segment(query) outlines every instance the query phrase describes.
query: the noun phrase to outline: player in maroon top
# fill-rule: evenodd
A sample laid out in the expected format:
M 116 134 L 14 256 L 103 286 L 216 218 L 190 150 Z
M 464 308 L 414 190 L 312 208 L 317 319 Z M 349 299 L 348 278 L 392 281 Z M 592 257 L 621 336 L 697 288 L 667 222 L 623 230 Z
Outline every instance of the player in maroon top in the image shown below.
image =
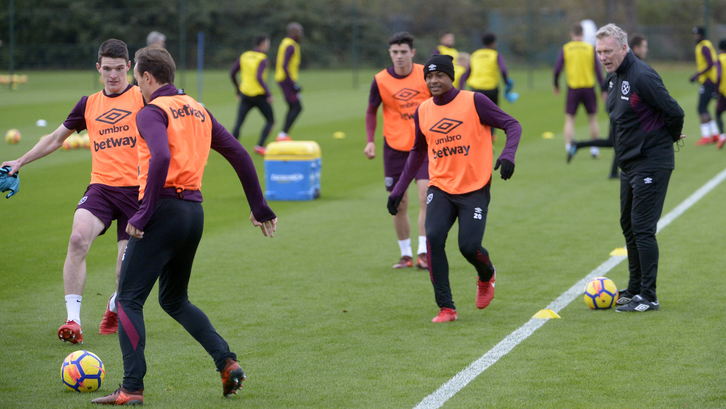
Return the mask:
M 63 276 L 67 314 L 67 320 L 58 330 L 59 339 L 75 344 L 83 342 L 80 314 L 82 294 L 86 281 L 86 257 L 95 239 L 106 232 L 113 220 L 117 221 L 118 256 L 115 271 L 118 279 L 123 252 L 129 237 L 125 230 L 126 223 L 138 208 L 138 183 L 136 176 L 137 155 L 135 150 L 123 149 L 113 155 L 121 160 L 119 165 L 110 170 L 107 161 L 94 159 L 91 183 L 78 204 L 74 216 L 67 254 L 63 269 Z M 123 41 L 111 39 L 100 45 L 96 67 L 102 77 L 104 88 L 101 95 L 96 94 L 91 97 L 101 101 L 99 108 L 105 111 L 86 110 L 89 97 L 82 97 L 63 124 L 39 142 L 27 153 L 17 160 L 2 163 L 12 167 L 11 175 L 23 166 L 48 155 L 62 146 L 64 141 L 75 131 L 79 132 L 90 127 L 99 128 L 97 122 L 116 121 L 98 115 L 109 110 L 123 108 L 130 116 L 144 105 L 137 89 L 127 83 L 127 74 L 130 64 L 127 46 Z M 117 320 L 114 300 L 116 292 L 110 298 L 100 329 L 100 334 L 111 334 L 117 332 Z M 98 176 L 118 179 L 119 183 L 113 183 L 93 180 Z M 135 127 L 123 135 L 135 142 Z M 92 146 L 92 155 L 110 154 L 111 148 L 99 153 Z M 106 125 L 117 135 L 113 125 Z M 117 101 L 128 101 L 121 107 Z M 98 136 L 91 135 L 92 140 Z

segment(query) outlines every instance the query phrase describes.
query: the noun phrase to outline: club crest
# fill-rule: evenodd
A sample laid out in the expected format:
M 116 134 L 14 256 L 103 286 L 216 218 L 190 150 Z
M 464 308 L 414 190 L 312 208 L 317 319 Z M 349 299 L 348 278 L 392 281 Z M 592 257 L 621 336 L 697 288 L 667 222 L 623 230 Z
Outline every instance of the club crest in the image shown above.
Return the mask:
M 630 91 L 630 85 L 628 81 L 623 81 L 622 84 L 622 94 L 627 96 Z

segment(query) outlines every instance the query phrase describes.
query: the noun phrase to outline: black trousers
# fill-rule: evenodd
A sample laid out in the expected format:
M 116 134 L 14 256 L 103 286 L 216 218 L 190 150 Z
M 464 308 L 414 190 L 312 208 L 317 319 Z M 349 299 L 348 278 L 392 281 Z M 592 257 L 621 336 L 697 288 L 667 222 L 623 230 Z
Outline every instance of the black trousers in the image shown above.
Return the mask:
M 672 170 L 668 169 L 639 169 L 621 173 L 621 216 L 620 221 L 622 230 L 625 237 L 628 256 L 630 276 L 627 290 L 633 294 L 639 294 L 644 298 L 652 302 L 657 301 L 656 290 L 656 284 L 659 254 L 658 245 L 656 239 L 657 223 L 661 216 L 668 185 Z
M 288 112 L 287 112 L 285 124 L 283 128 L 283 132 L 287 134 L 292 126 L 294 122 L 301 112 L 302 108 L 300 101 L 297 100 L 292 102 L 288 100 Z
M 608 147 L 612 148 L 614 145 L 612 135 L 610 132 L 608 139 L 599 139 L 583 141 L 578 141 L 575 145 L 576 149 L 580 149 L 586 147 Z M 614 155 L 611 167 L 611 176 L 618 174 L 618 168 L 617 157 L 618 156 Z
M 240 129 L 247 115 L 252 108 L 257 107 L 266 119 L 266 123 L 261 131 L 260 138 L 257 144 L 259 146 L 264 146 L 265 141 L 269 134 L 274 124 L 274 117 L 273 110 L 265 95 L 250 97 L 243 94 L 239 105 L 237 119 L 235 126 L 232 133 L 235 138 L 239 139 Z
M 161 198 L 157 205 L 141 239 L 130 238 L 123 259 L 117 296 L 119 324 L 119 340 L 123 356 L 124 370 L 123 387 L 133 392 L 144 387 L 143 380 L 146 372 L 145 349 L 146 338 L 143 314 L 143 306 L 157 279 L 159 280 L 159 302 L 163 310 L 183 326 L 205 349 L 213 357 L 217 369 L 221 371 L 227 358 L 236 359 L 236 355 L 230 351 L 227 343 L 215 330 L 204 313 L 189 301 L 187 292 L 193 261 L 203 231 L 204 217 L 201 203 L 168 198 Z
M 487 250 L 481 245 L 485 229 L 490 197 L 490 183 L 479 190 L 465 194 L 457 195 L 447 193 L 436 187 L 432 186 L 428 189 L 426 217 L 426 232 L 428 249 L 427 254 L 430 274 L 435 294 L 436 301 L 439 308 L 450 308 L 455 309 L 451 292 L 449 280 L 449 266 L 445 249 L 448 233 L 458 217 L 459 223 L 459 229 L 458 240 L 460 252 L 475 268 L 479 277 L 482 281 L 490 280 L 494 271 Z

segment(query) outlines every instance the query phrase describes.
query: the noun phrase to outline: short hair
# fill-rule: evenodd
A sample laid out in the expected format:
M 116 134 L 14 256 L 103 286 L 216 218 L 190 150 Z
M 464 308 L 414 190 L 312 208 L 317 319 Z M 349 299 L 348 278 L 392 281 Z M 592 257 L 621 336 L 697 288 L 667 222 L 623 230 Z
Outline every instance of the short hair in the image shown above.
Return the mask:
M 448 35 L 452 35 L 454 34 L 450 31 L 444 31 L 439 34 L 438 38 L 441 39 L 446 36 Z
M 719 41 L 719 45 L 718 45 L 720 50 L 726 50 L 726 39 L 722 39 Z
M 391 45 L 398 44 L 396 45 L 408 44 L 411 49 L 415 48 L 414 47 L 414 38 L 410 33 L 406 32 L 399 32 L 390 37 L 388 42 L 390 46 Z
M 115 58 L 123 58 L 128 64 L 129 58 L 129 54 L 127 45 L 123 41 L 116 39 L 109 39 L 103 43 L 99 48 L 98 53 L 98 63 L 101 64 L 102 57 Z
M 296 22 L 292 22 L 287 25 L 286 30 L 287 34 L 291 34 L 293 30 L 298 30 L 302 31 L 303 29 L 302 25 Z
M 583 34 L 583 28 L 581 24 L 577 24 L 572 27 L 571 32 L 576 36 L 582 36 Z
M 630 49 L 632 49 L 635 47 L 640 47 L 647 39 L 644 35 L 637 33 L 636 33 L 631 36 L 630 35 L 629 44 Z
M 482 36 L 482 41 L 483 45 L 488 46 L 492 44 L 496 41 L 497 38 L 495 34 L 490 32 L 485 32 Z
M 628 44 L 628 38 L 627 33 L 617 26 L 611 23 L 602 27 L 597 31 L 595 36 L 597 40 L 601 40 L 606 37 L 610 37 L 614 38 L 617 43 L 619 47 L 621 47 Z
M 148 72 L 161 84 L 173 84 L 175 76 L 175 63 L 172 57 L 166 49 L 155 46 L 148 46 L 138 50 L 135 54 L 136 68 L 140 74 Z
M 155 44 L 155 43 L 166 40 L 166 36 L 163 34 L 157 31 L 153 31 L 148 34 L 147 39 L 147 45 Z
M 253 40 L 253 45 L 256 47 L 260 46 L 263 43 L 270 38 L 265 34 L 259 34 L 255 36 Z

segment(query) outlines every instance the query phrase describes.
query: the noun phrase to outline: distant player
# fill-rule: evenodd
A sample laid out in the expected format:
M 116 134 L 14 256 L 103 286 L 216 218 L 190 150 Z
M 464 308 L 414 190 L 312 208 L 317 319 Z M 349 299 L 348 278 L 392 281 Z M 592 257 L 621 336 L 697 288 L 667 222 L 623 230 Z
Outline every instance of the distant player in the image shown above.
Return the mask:
M 571 41 L 564 45 L 557 58 L 554 70 L 554 94 L 558 96 L 560 92 L 559 83 L 559 77 L 564 67 L 566 72 L 568 89 L 566 100 L 564 133 L 566 150 L 569 155 L 575 132 L 575 115 L 580 104 L 584 105 L 588 118 L 591 140 L 599 139 L 599 129 L 597 119 L 597 97 L 595 91 L 595 84 L 602 84 L 603 79 L 600 64 L 596 57 L 593 45 L 583 41 L 583 31 L 582 26 L 578 24 L 573 27 L 570 33 Z M 597 147 L 591 147 L 591 154 L 594 158 L 599 156 L 599 151 Z
M 488 211 L 492 171 L 501 168 L 501 179 L 509 179 L 515 170 L 514 159 L 521 135 L 521 125 L 482 94 L 468 91 L 460 91 L 453 87 L 454 73 L 453 63 L 449 56 L 434 55 L 425 63 L 424 72 L 426 83 L 433 96 L 420 104 L 414 115 L 416 139 L 401 177 L 389 197 L 387 206 L 390 213 L 395 215 L 407 186 L 428 158 L 430 179 L 427 198 L 426 232 L 429 246 L 429 269 L 439 313 L 432 321 L 437 323 L 458 320 L 449 282 L 449 267 L 445 249 L 448 233 L 458 218 L 458 238 L 459 250 L 469 263 L 474 266 L 478 276 L 476 299 L 476 308 L 485 309 L 494 297 L 496 270 L 490 259 L 488 251 L 482 246 Z M 491 132 L 492 127 L 504 129 L 507 136 L 506 145 L 494 165 Z
M 726 39 L 722 39 L 719 43 L 719 52 L 716 63 L 717 75 L 716 87 L 718 95 L 716 110 L 716 120 L 720 134 L 717 143 L 717 149 L 721 149 L 726 141 L 726 133 L 724 133 L 724 127 L 722 117 L 723 112 L 726 111 Z
M 450 32 L 443 32 L 439 37 L 439 45 L 432 51 L 432 55 L 442 54 L 451 56 L 457 62 L 459 55 L 459 51 L 454 48 L 455 42 L 455 35 Z
M 699 146 L 718 142 L 719 129 L 716 121 L 712 119 L 708 111 L 708 106 L 714 94 L 717 90 L 715 84 L 717 75 L 715 66 L 716 52 L 711 42 L 706 39 L 706 32 L 704 27 L 697 27 L 693 29 L 693 36 L 696 43 L 695 54 L 696 58 L 697 72 L 690 79 L 691 82 L 697 82 L 700 84 L 699 91 L 698 111 L 701 124 L 701 138 L 695 144 Z
M 370 91 L 368 108 L 366 114 L 366 123 L 367 143 L 363 152 L 369 160 L 376 156 L 375 136 L 378 106 L 383 105 L 383 159 L 386 190 L 390 192 L 400 176 L 414 142 L 414 131 L 413 114 L 420 103 L 428 98 L 430 94 L 423 77 L 423 65 L 412 63 L 416 51 L 413 45 L 414 38 L 407 32 L 400 32 L 389 38 L 389 52 L 393 65 L 375 75 Z M 401 260 L 393 265 L 394 269 L 412 267 L 414 263 L 410 235 L 410 223 L 408 213 L 408 194 L 404 193 L 399 213 L 392 218 L 394 224 L 401 254 Z M 428 165 L 424 164 L 415 175 L 420 206 L 418 221 L 418 252 L 416 266 L 425 270 L 428 266 L 426 255 L 427 249 L 425 231 L 426 209 L 426 191 L 428 184 Z
M 647 37 L 639 33 L 635 33 L 630 36 L 629 42 L 629 46 L 635 55 L 637 57 L 641 60 L 645 60 L 649 51 L 648 46 L 648 42 Z
M 304 33 L 303 27 L 299 23 L 293 22 L 288 24 L 287 29 L 287 36 L 282 41 L 278 49 L 276 64 L 275 79 L 278 83 L 284 95 L 288 106 L 288 110 L 283 128 L 278 134 L 277 141 L 287 141 L 291 139 L 288 133 L 294 122 L 302 111 L 299 94 L 301 92 L 301 88 L 298 83 L 299 75 L 299 67 L 301 60 L 301 53 L 299 43 L 303 37 Z
M 153 31 L 148 34 L 147 39 L 147 46 L 150 45 L 159 46 L 157 47 L 165 48 L 166 44 L 166 36 L 163 34 L 157 31 Z
M 482 43 L 484 47 L 472 53 L 470 59 L 470 66 L 466 83 L 473 91 L 481 93 L 488 97 L 491 101 L 498 105 L 500 74 L 505 83 L 509 80 L 507 74 L 507 69 L 504 57 L 497 50 L 497 38 L 495 34 L 487 32 L 482 35 Z
M 270 40 L 266 34 L 256 35 L 253 41 L 254 49 L 243 53 L 230 70 L 230 75 L 237 91 L 237 96 L 240 101 L 237 120 L 232 132 L 235 138 L 239 139 L 240 129 L 248 112 L 256 106 L 266 119 L 266 123 L 261 132 L 258 143 L 254 148 L 254 152 L 260 155 L 265 155 L 265 141 L 269 134 L 274 123 L 274 116 L 272 106 L 273 98 L 266 84 L 266 80 L 269 66 L 266 54 L 270 46 Z M 241 86 L 237 81 L 236 75 L 241 69 Z
M 176 66 L 170 54 L 164 49 L 152 46 L 139 49 L 135 55 L 134 77 L 148 103 L 137 115 L 139 135 L 139 175 L 141 204 L 138 212 L 129 219 L 126 229 L 131 238 L 126 249 L 119 282 L 117 303 L 120 318 L 119 339 L 124 367 L 122 384 L 114 393 L 91 401 L 98 404 L 127 405 L 143 404 L 144 380 L 146 369 L 145 349 L 147 336 L 142 308 L 158 280 L 158 301 L 162 309 L 179 323 L 209 354 L 221 376 L 224 397 L 234 394 L 241 387 L 245 375 L 229 345 L 215 330 L 206 314 L 189 300 L 188 288 L 194 260 L 202 235 L 204 222 L 203 197 L 200 189 L 207 160 L 212 149 L 218 152 L 232 165 L 242 185 L 251 210 L 250 219 L 254 226 L 259 226 L 265 236 L 272 236 L 276 228 L 277 218 L 264 199 L 253 163 L 248 153 L 222 125 L 200 104 L 173 85 Z M 238 305 L 224 306 L 228 314 L 239 309 Z
M 12 166 L 11 175 L 23 166 L 56 151 L 74 131 L 88 130 L 90 140 L 92 159 L 91 181 L 76 209 L 63 274 L 67 315 L 67 320 L 58 330 L 59 339 L 75 344 L 83 342 L 80 313 L 83 290 L 86 282 L 86 256 L 96 238 L 106 232 L 113 220 L 117 221 L 118 258 L 116 264 L 116 280 L 118 281 L 123 253 L 129 238 L 125 230 L 128 219 L 138 210 L 138 188 L 137 171 L 138 157 L 137 150 L 138 134 L 135 121 L 137 112 L 145 105 L 139 89 L 127 83 L 127 73 L 130 68 L 129 54 L 126 44 L 120 40 L 110 39 L 100 45 L 96 67 L 102 77 L 104 88 L 101 92 L 80 99 L 64 123 L 52 133 L 42 139 L 27 153 L 17 160 L 5 162 L 1 166 Z M 116 292 L 110 298 L 99 330 L 101 334 L 112 334 L 117 331 Z

